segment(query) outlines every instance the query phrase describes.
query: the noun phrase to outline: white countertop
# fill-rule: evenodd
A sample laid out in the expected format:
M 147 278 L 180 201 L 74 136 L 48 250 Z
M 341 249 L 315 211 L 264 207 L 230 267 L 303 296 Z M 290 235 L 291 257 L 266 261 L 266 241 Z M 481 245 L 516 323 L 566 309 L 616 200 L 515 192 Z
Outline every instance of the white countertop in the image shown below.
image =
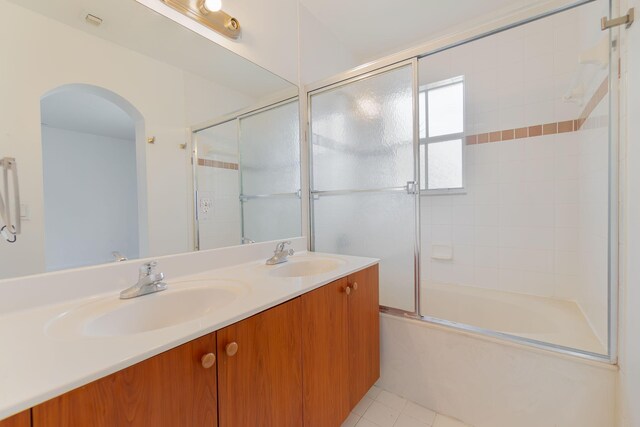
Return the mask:
M 352 273 L 376 264 L 378 259 L 303 252 L 293 255 L 292 260 L 303 257 L 337 258 L 343 261 L 335 270 L 314 276 L 289 278 L 273 277 L 267 273 L 278 266 L 265 266 L 263 259 L 178 277 L 166 277 L 170 289 L 178 289 L 190 280 L 230 280 L 242 287 L 242 295 L 234 301 L 199 318 L 166 328 L 131 335 L 90 337 L 79 334 L 66 337 L 51 333 L 47 326 L 61 315 L 98 299 L 118 299 L 119 289 L 74 299 L 20 309 L 0 316 L 0 420 L 83 385 L 132 365 L 167 350 L 246 318 Z

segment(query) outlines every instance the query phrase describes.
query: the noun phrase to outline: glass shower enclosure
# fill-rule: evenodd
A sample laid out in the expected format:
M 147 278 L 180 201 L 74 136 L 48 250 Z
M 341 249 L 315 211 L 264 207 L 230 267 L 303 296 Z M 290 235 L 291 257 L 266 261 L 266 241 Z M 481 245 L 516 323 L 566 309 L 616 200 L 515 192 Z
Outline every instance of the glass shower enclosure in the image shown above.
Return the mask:
M 350 74 L 332 84 L 312 87 L 308 94 L 311 177 L 311 238 L 313 250 L 380 258 L 380 304 L 386 312 L 407 314 L 422 320 L 590 359 L 614 362 L 616 350 L 618 142 L 617 135 L 618 29 L 600 31 L 600 17 L 610 15 L 610 1 L 582 1 L 517 24 L 361 75 Z

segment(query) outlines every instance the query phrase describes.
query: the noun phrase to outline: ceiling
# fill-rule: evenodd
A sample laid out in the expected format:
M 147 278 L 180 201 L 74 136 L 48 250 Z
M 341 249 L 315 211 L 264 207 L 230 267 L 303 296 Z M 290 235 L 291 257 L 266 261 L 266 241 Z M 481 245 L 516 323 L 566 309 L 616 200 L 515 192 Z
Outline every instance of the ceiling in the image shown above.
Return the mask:
M 133 0 L 9 0 L 19 5 L 78 29 L 182 69 L 249 96 L 257 98 L 263 98 L 291 87 L 290 83 L 232 52 L 189 30 Z M 87 14 L 93 14 L 103 19 L 102 25 L 96 26 L 87 23 L 85 19 Z
M 135 124 L 132 118 L 119 107 L 106 99 L 83 90 L 62 90 L 41 98 L 41 120 L 42 124 L 61 129 L 132 141 L 135 141 Z
M 454 2 L 443 0 L 395 0 L 391 1 L 371 0 L 299 0 L 360 62 L 369 61 L 411 47 L 440 35 L 457 31 L 486 22 L 535 5 L 548 2 L 548 0 L 458 0 Z

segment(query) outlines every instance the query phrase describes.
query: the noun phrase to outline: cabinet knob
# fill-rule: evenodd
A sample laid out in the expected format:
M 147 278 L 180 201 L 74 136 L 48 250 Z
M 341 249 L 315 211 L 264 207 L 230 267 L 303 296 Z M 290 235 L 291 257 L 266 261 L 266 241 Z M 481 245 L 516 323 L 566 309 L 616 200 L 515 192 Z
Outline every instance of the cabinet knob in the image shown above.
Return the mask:
M 348 295 L 352 294 L 351 293 L 351 287 L 349 286 L 348 285 L 345 289 L 345 293 Z
M 202 366 L 206 369 L 208 369 L 212 367 L 215 363 L 216 359 L 216 357 L 214 353 L 208 353 L 204 355 L 203 355 L 201 359 Z
M 352 287 L 355 292 L 358 288 L 358 283 L 356 282 L 354 282 L 352 286 Z
M 227 344 L 225 348 L 226 354 L 231 357 L 236 355 L 235 354 L 237 353 L 238 349 L 238 345 L 236 342 L 232 342 L 228 344 Z

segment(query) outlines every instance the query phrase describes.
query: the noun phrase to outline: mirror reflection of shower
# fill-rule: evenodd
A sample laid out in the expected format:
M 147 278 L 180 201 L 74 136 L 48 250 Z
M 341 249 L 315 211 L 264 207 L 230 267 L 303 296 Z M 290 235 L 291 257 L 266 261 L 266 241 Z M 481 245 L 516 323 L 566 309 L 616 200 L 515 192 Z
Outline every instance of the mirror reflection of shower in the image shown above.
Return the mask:
M 45 94 L 41 99 L 42 159 L 43 165 L 45 260 L 47 271 L 139 258 L 142 254 L 145 222 L 139 208 L 142 201 L 139 182 L 144 180 L 141 171 L 144 143 L 139 148 L 143 123 L 141 114 L 123 98 L 105 89 L 87 85 L 66 85 Z
M 300 151 L 299 144 L 298 111 L 299 105 L 296 97 L 258 109 L 251 108 L 238 113 L 233 119 L 226 118 L 209 122 L 203 128 L 193 130 L 197 160 L 194 165 L 196 212 L 196 248 L 200 250 L 290 238 L 301 234 Z

